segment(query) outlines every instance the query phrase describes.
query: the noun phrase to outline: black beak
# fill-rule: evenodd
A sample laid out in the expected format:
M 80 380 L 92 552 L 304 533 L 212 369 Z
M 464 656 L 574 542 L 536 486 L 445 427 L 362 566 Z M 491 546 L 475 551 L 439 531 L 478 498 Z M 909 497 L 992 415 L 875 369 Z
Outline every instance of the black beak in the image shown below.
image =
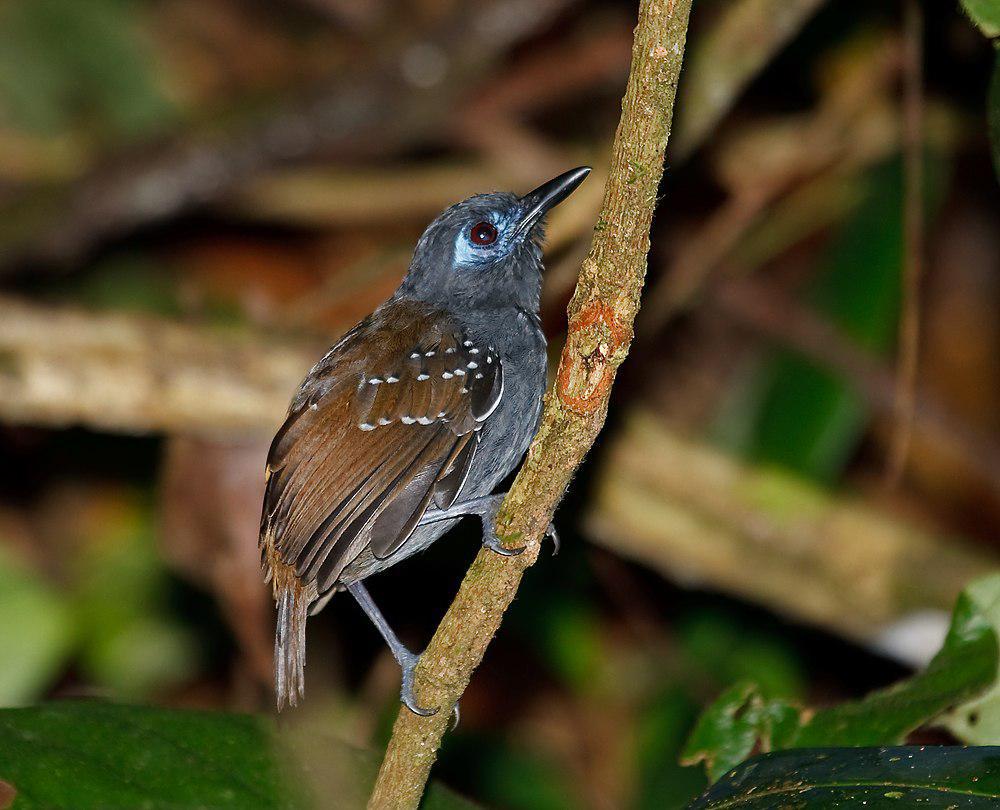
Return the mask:
M 584 166 L 567 171 L 526 194 L 521 199 L 524 204 L 524 213 L 515 231 L 518 236 L 528 232 L 547 212 L 564 200 L 581 184 L 591 171 L 591 167 Z

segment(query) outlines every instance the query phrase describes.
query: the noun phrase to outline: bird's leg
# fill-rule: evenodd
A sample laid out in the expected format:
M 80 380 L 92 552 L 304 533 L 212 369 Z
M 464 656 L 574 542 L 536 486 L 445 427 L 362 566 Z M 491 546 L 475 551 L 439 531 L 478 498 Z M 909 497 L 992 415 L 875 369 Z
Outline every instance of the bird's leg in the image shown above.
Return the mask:
M 478 516 L 482 522 L 483 532 L 482 542 L 484 546 L 504 556 L 515 556 L 523 553 L 526 547 L 511 548 L 505 547 L 497 536 L 495 526 L 497 512 L 507 493 L 482 496 L 457 503 L 446 509 L 430 509 L 425 512 L 418 525 L 423 525 L 468 515 Z M 560 548 L 560 541 L 554 525 L 550 523 L 546 531 L 546 537 L 551 538 L 553 543 L 553 555 L 557 554 Z
M 362 609 L 378 630 L 389 647 L 393 656 L 402 669 L 402 682 L 400 696 L 401 702 L 417 715 L 428 716 L 435 714 L 438 709 L 425 709 L 417 703 L 414 693 L 414 673 L 419 657 L 402 644 L 361 582 L 357 581 L 348 585 L 347 589 L 356 600 Z

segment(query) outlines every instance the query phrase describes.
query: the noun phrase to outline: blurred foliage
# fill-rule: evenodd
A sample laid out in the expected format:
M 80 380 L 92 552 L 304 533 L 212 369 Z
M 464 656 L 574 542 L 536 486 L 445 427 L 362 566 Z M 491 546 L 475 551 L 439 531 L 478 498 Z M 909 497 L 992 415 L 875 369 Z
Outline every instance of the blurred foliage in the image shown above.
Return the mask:
M 133 497 L 113 506 L 101 515 L 100 537 L 86 547 L 77 562 L 78 593 L 75 613 L 83 642 L 80 663 L 87 675 L 97 683 L 109 685 L 115 693 L 128 698 L 140 698 L 187 678 L 197 670 L 200 651 L 193 631 L 174 614 L 168 601 L 170 581 L 155 547 L 148 505 Z
M 716 779 L 749 756 L 758 746 L 765 751 L 797 747 L 812 748 L 847 746 L 890 745 L 905 741 L 906 735 L 921 725 L 936 722 L 945 710 L 976 698 L 997 683 L 1000 661 L 1000 573 L 970 586 L 959 598 L 944 645 L 924 671 L 903 682 L 873 693 L 861 700 L 815 710 L 801 710 L 785 700 L 766 699 L 755 684 L 740 684 L 727 691 L 703 714 L 684 748 L 684 760 L 691 764 L 704 761 L 711 778 Z M 981 711 L 990 726 L 995 723 L 995 694 L 984 707 L 967 711 Z M 964 707 L 959 716 L 966 716 Z
M 790 352 L 781 352 L 761 370 L 761 379 L 748 381 L 756 399 L 756 413 L 749 407 L 740 418 L 747 421 L 749 431 L 742 450 L 754 460 L 779 464 L 806 475 L 830 482 L 843 472 L 865 431 L 868 414 L 862 395 L 840 376 Z M 816 310 L 824 314 L 860 346 L 881 354 L 892 346 L 896 330 L 902 260 L 902 218 L 903 186 L 901 164 L 897 160 L 870 172 L 866 196 L 833 241 L 822 263 L 823 268 L 806 293 Z M 925 195 L 934 205 L 941 198 L 944 167 L 941 156 L 932 154 L 927 161 Z
M 55 589 L 25 562 L 16 562 L 8 551 L 0 546 L 0 577 L 5 585 L 0 591 L 0 641 L 16 663 L 0 667 L 0 703 L 11 706 L 35 700 L 69 662 L 76 661 L 82 674 L 93 684 L 123 697 L 141 698 L 188 679 L 200 670 L 201 649 L 196 631 L 179 616 L 170 601 L 171 578 L 155 548 L 150 505 L 134 493 L 92 492 L 89 506 L 76 512 L 75 536 L 63 548 L 73 553 L 63 561 L 70 581 Z
M 0 7 L 0 105 L 15 126 L 50 134 L 82 123 L 107 135 L 135 138 L 162 128 L 173 119 L 172 107 L 156 82 L 153 66 L 138 36 L 137 6 L 133 0 L 89 0 L 84 4 L 73 0 L 11 0 Z
M 10 551 L 0 545 L 0 647 L 4 652 L 4 664 L 0 669 L 0 705 L 17 705 L 31 701 L 60 674 L 73 643 L 73 626 L 70 606 L 55 587 L 25 565 L 14 560 Z

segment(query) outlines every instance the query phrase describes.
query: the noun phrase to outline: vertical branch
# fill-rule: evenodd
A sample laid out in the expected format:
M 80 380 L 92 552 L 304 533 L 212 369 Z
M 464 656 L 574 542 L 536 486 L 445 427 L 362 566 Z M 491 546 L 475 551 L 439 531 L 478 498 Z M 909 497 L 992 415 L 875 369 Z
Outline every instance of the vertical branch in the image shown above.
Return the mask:
M 604 424 L 613 379 L 630 346 L 646 268 L 650 229 L 671 122 L 692 0 L 641 0 L 634 38 L 631 69 L 613 146 L 609 177 L 590 252 L 582 266 L 576 291 L 569 307 L 568 334 L 554 388 L 547 396 L 541 426 L 498 517 L 498 530 L 506 541 L 528 544 L 524 554 L 511 558 L 483 550 L 477 555 L 445 617 L 420 660 L 416 677 L 416 696 L 422 705 L 442 707 L 433 717 L 420 717 L 401 707 L 369 804 L 373 808 L 417 808 L 450 717 L 450 708 L 458 701 L 515 595 L 524 570 L 538 559 L 540 540 L 570 480 Z
M 917 386 L 920 323 L 920 288 L 923 271 L 923 77 L 922 72 L 923 50 L 923 14 L 919 0 L 905 0 L 904 4 L 903 127 L 904 175 L 904 245 L 903 292 L 899 332 L 897 385 L 895 399 L 895 426 L 890 447 L 886 477 L 889 486 L 897 485 L 902 475 L 911 443 Z

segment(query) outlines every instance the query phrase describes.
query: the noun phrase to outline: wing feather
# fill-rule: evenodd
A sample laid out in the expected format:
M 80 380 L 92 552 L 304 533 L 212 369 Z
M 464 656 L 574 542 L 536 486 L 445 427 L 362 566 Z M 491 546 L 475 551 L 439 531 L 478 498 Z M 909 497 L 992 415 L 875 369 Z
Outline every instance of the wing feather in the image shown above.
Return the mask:
M 334 587 L 345 566 L 369 545 L 376 556 L 389 557 L 403 546 L 432 500 L 441 506 L 452 505 L 460 495 L 475 456 L 479 430 L 504 393 L 500 361 L 492 347 L 477 345 L 449 317 L 425 305 L 392 300 L 363 322 L 320 361 L 298 391 L 285 422 L 273 441 L 268 463 L 268 478 L 261 528 L 262 557 L 271 565 L 284 564 L 319 595 Z

